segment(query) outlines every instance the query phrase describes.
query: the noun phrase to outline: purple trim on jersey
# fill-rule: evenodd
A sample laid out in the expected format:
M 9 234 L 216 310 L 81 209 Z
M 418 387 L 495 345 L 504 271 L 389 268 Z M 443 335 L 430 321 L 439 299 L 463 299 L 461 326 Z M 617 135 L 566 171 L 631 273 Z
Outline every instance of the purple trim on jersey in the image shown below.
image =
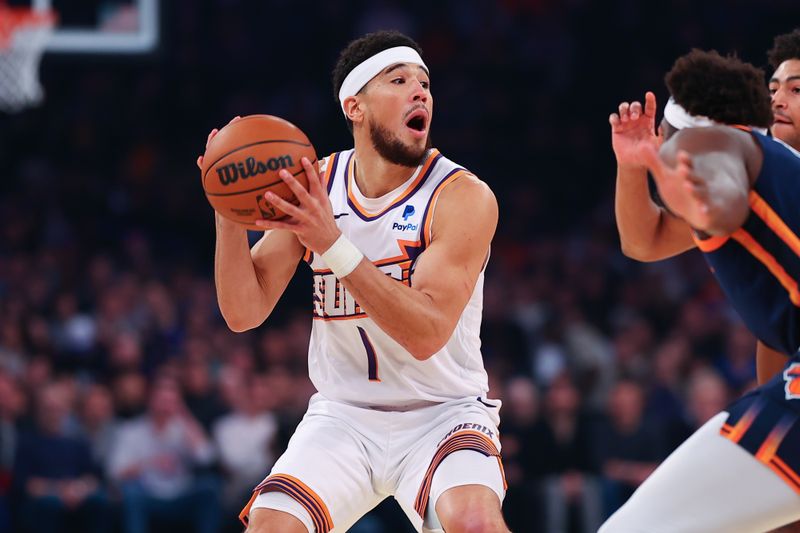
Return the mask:
M 272 491 L 282 492 L 298 502 L 310 515 L 315 528 L 318 533 L 327 533 L 333 525 L 326 520 L 326 512 L 315 499 L 315 498 L 307 493 L 302 486 L 280 476 L 270 476 L 255 489 L 260 494 Z
M 367 354 L 368 366 L 368 379 L 371 381 L 380 381 L 377 369 L 377 357 L 373 346 L 364 329 L 358 326 L 356 326 Z
M 436 196 L 436 193 L 446 180 L 454 174 L 461 171 L 469 172 L 465 168 L 457 167 L 445 175 L 436 186 L 429 198 L 421 219 L 423 226 L 420 236 L 421 248 L 420 253 L 426 249 L 428 244 L 425 237 L 425 229 L 424 224 L 427 219 L 429 210 L 433 201 Z
M 337 168 L 340 157 L 340 152 L 332 154 L 331 166 L 329 174 L 328 172 L 329 177 L 327 185 L 327 192 L 329 196 L 331 191 L 333 182 L 335 178 Z
M 383 216 L 403 204 L 417 192 L 424 185 L 441 158 L 443 157 L 441 153 L 437 154 L 422 178 L 410 193 L 403 195 L 382 212 L 374 216 L 365 216 L 359 210 L 351 201 L 349 195 L 349 180 L 350 160 L 355 152 L 353 152 L 348 160 L 344 175 L 345 185 L 345 195 L 347 199 L 347 204 L 358 217 L 365 221 L 373 221 Z

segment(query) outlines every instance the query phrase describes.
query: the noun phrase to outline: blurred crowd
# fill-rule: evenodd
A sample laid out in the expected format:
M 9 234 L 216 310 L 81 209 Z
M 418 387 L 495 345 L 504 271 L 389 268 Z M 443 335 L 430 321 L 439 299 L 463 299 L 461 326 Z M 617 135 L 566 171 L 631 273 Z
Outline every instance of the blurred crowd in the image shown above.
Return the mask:
M 771 2 L 755 11 L 744 1 L 675 2 L 667 13 L 648 3 L 571 1 L 301 2 L 216 0 L 200 8 L 188 0 L 163 2 L 164 30 L 159 51 L 140 58 L 45 57 L 42 73 L 48 99 L 42 107 L 14 116 L 0 116 L 0 162 L 7 178 L 0 183 L 0 531 L 57 532 L 240 531 L 236 515 L 288 441 L 313 391 L 306 369 L 312 282 L 304 264 L 268 323 L 243 335 L 229 332 L 218 311 L 213 284 L 213 215 L 202 194 L 194 163 L 208 131 L 238 114 L 271 113 L 288 118 L 306 130 L 322 156 L 351 142 L 332 95 L 328 75 L 339 49 L 350 39 L 372 29 L 395 27 L 419 39 L 431 68 L 436 107 L 433 144 L 486 180 L 498 194 L 501 221 L 487 275 L 482 338 L 492 397 L 503 400 L 501 435 L 509 492 L 503 509 L 514 532 L 591 533 L 688 434 L 754 383 L 754 339 L 728 305 L 698 253 L 654 264 L 638 264 L 620 254 L 612 208 L 613 169 L 606 118 L 620 100 L 638 98 L 648 88 L 663 96 L 661 77 L 676 56 L 695 46 L 734 50 L 761 66 L 773 35 L 791 30 L 793 0 Z M 409 532 L 397 508 L 387 503 L 366 517 L 352 531 L 367 533 Z M 265 30 L 267 20 L 296 21 Z
M 244 335 L 228 331 L 218 312 L 211 277 L 160 262 L 141 233 L 120 237 L 119 248 L 100 255 L 82 249 L 77 241 L 0 257 L 0 476 L 5 527 L 54 532 L 74 521 L 78 531 L 146 532 L 151 524 L 193 521 L 197 532 L 236 531 L 235 515 L 286 444 L 314 389 L 307 378 L 306 353 L 310 322 L 310 297 L 284 301 L 274 320 Z M 491 385 L 490 396 L 503 400 L 501 435 L 509 492 L 504 511 L 516 531 L 594 531 L 676 445 L 736 395 L 753 385 L 755 340 L 732 313 L 698 255 L 646 266 L 622 258 L 614 241 L 612 225 L 598 222 L 591 237 L 583 233 L 525 243 L 498 238 L 486 282 L 483 351 Z M 366 520 L 363 531 L 394 531 L 397 513 L 387 508 Z M 308 278 L 307 267 L 301 264 L 299 278 Z

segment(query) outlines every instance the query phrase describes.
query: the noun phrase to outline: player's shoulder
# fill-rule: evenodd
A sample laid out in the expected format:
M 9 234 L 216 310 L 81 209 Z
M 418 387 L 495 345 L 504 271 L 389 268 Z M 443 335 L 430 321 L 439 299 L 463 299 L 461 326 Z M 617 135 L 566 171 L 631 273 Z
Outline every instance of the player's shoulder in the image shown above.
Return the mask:
M 496 201 L 494 194 L 489 185 L 472 172 L 464 170 L 443 192 L 442 195 L 454 196 L 466 200 L 470 199 L 478 201 Z
M 693 154 L 716 153 L 724 152 L 734 155 L 746 155 L 759 147 L 758 142 L 749 129 L 723 125 L 707 127 L 683 129 L 674 134 L 661 148 L 662 155 L 669 157 L 676 156 L 677 152 L 682 150 Z
M 348 150 L 334 152 L 326 156 L 320 157 L 319 156 L 318 169 L 320 175 L 324 174 L 328 168 L 330 168 L 334 165 L 334 161 L 339 161 L 343 159 L 347 160 L 354 150 L 350 149 Z
M 454 216 L 458 219 L 464 217 L 480 222 L 488 223 L 492 220 L 496 221 L 498 214 L 498 206 L 496 198 L 489 185 L 472 172 L 464 170 L 455 175 L 453 180 L 442 190 L 436 206 L 436 211 L 450 218 Z
M 441 197 L 440 201 L 446 198 L 453 198 L 464 201 L 496 202 L 494 195 L 489 185 L 478 177 L 474 172 L 455 162 L 442 156 L 445 173 L 445 178 L 439 186 L 444 186 L 441 192 Z
M 668 140 L 667 144 L 679 145 L 688 143 L 695 144 L 709 144 L 709 145 L 730 143 L 735 140 L 747 137 L 749 132 L 736 127 L 724 125 L 716 125 L 707 127 L 685 128 L 678 131 Z
M 327 156 L 320 157 L 318 164 L 318 171 L 321 176 L 326 173 L 331 164 L 331 160 L 336 156 L 336 152 Z

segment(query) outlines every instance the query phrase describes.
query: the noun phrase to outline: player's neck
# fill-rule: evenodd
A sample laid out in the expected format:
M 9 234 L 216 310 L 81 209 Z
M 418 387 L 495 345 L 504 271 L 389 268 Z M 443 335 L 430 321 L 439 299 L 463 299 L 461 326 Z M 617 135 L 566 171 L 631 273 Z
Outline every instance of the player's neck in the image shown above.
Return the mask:
M 410 167 L 391 163 L 379 155 L 371 144 L 363 143 L 355 148 L 355 179 L 359 190 L 366 198 L 378 198 L 392 191 L 407 181 L 418 167 Z

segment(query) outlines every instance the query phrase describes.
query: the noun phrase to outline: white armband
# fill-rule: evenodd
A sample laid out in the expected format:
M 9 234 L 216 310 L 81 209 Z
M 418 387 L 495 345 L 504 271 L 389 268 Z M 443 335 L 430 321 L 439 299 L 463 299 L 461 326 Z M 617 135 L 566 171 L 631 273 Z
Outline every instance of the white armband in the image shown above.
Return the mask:
M 321 254 L 322 259 L 337 278 L 342 279 L 351 273 L 358 265 L 364 257 L 361 251 L 350 241 L 342 234 L 327 251 Z

